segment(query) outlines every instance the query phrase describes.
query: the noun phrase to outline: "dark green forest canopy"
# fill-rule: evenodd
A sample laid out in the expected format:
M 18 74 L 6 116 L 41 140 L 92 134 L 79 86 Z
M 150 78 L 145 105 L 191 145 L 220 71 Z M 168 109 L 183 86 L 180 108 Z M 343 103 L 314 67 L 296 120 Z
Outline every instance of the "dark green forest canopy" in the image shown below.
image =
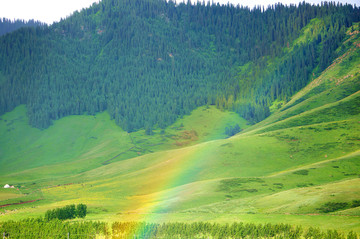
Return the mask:
M 14 31 L 20 28 L 25 27 L 31 27 L 44 26 L 45 24 L 38 21 L 32 20 L 27 21 L 21 20 L 12 20 L 5 18 L 0 19 L 0 36 L 1 36 Z
M 279 98 L 284 100 L 306 85 L 312 75 L 320 72 L 328 66 L 336 55 L 335 51 L 345 36 L 345 29 L 360 20 L 360 9 L 352 6 L 324 2 L 320 7 L 301 2 L 298 6 L 286 6 L 279 4 L 263 9 L 205 3 L 188 4 L 159 0 L 104 0 L 89 8 L 75 13 L 70 17 L 53 25 L 34 28 L 24 28 L 0 38 L 0 114 L 10 111 L 20 104 L 26 104 L 31 126 L 45 129 L 55 120 L 68 115 L 79 114 L 92 114 L 107 110 L 116 123 L 130 132 L 141 128 L 164 127 L 174 122 L 178 116 L 190 113 L 196 107 L 207 104 L 215 104 L 222 108 L 233 110 L 252 122 L 257 122 L 268 116 L 271 102 Z M 314 17 L 323 21 L 322 30 L 290 51 L 284 51 L 301 35 L 301 31 Z

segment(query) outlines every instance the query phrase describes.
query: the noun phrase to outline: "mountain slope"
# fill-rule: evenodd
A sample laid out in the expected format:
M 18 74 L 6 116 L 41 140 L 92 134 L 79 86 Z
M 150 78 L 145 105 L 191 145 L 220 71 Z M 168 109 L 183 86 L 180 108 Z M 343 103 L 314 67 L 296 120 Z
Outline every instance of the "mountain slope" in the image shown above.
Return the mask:
M 208 104 L 235 111 L 252 123 L 258 122 L 270 115 L 269 107 L 275 99 L 286 100 L 310 81 L 312 74 L 318 75 L 339 54 L 335 51 L 345 36 L 345 31 L 352 23 L 360 20 L 359 8 L 325 3 L 320 6 L 301 3 L 296 7 L 287 7 L 280 4 L 269 7 L 263 12 L 261 8 L 250 9 L 232 5 L 222 6 L 200 3 L 195 5 L 159 0 L 104 0 L 90 8 L 75 13 L 67 19 L 48 27 L 33 29 L 24 29 L 0 38 L 0 75 L 2 79 L 0 86 L 0 114 L 10 111 L 20 104 L 26 104 L 30 125 L 42 129 L 48 128 L 54 121 L 69 115 L 94 114 L 107 110 L 116 123 L 128 132 L 144 129 L 164 128 L 174 123 L 178 117 L 188 114 L 197 107 Z M 303 28 L 308 25 L 316 30 L 310 32 Z
M 104 159 L 116 156 L 114 149 L 129 146 L 127 133 L 117 128 L 105 113 L 94 116 L 67 116 L 42 132 L 48 140 L 55 133 L 51 132 L 59 124 L 62 130 L 67 123 L 81 122 L 85 128 L 78 127 L 88 137 L 98 132 L 98 143 L 84 143 L 83 154 L 72 162 L 49 162 L 45 167 L 35 167 L 27 171 L 15 170 L 3 174 L 1 183 L 10 182 L 21 188 L 20 192 L 29 194 L 16 195 L 16 191 L 7 195 L 1 190 L 2 204 L 35 199 L 43 199 L 28 205 L 7 207 L 7 212 L 0 220 L 42 215 L 47 209 L 74 203 L 85 203 L 90 207 L 89 219 L 114 220 L 176 221 L 213 220 L 223 222 L 237 221 L 256 222 L 283 222 L 308 226 L 317 226 L 324 229 L 354 230 L 359 232 L 359 206 L 352 207 L 354 200 L 359 200 L 360 143 L 359 139 L 360 117 L 358 97 L 360 49 L 359 34 L 350 28 L 344 41 L 343 55 L 335 60 L 334 64 L 295 95 L 290 101 L 264 121 L 245 129 L 238 135 L 225 139 L 225 127 L 240 121 L 230 113 L 222 112 L 212 107 L 199 109 L 164 130 L 163 134 L 178 132 L 179 137 L 192 128 L 199 133 L 198 138 L 184 145 L 176 144 L 176 137 L 161 145 L 152 146 L 156 150 L 137 157 L 131 156 L 101 164 Z M 139 144 L 151 146 L 141 141 L 142 139 L 158 141 L 162 135 L 160 131 L 154 131 L 154 135 L 146 135 L 144 131 L 131 133 Z M 346 207 L 326 213 L 320 210 L 326 203 L 346 203 Z M 217 129 L 218 134 L 210 135 L 220 125 L 221 130 Z M 4 119 L 10 119 L 11 114 L 5 114 Z M 89 132 L 91 122 L 97 122 Z M 2 119 L 4 133 L 6 122 Z M 12 123 L 18 126 L 20 121 Z

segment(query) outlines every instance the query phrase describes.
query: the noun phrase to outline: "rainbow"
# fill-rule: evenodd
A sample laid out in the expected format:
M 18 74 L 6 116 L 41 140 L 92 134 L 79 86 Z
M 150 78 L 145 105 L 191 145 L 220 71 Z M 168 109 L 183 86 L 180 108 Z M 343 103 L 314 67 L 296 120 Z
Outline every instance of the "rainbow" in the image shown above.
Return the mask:
M 132 221 L 145 222 L 154 222 L 163 221 L 169 215 L 165 212 L 169 211 L 179 204 L 180 200 L 188 195 L 193 193 L 197 188 L 196 183 L 190 187 L 183 186 L 198 181 L 201 172 L 206 166 L 207 160 L 214 152 L 213 147 L 208 147 L 208 144 L 214 143 L 214 141 L 210 141 L 196 146 L 192 146 L 171 151 L 166 160 L 160 163 L 148 170 L 150 172 L 141 172 L 147 174 L 145 180 L 149 183 L 145 183 L 140 191 L 145 193 L 142 195 L 137 195 L 128 198 L 129 203 L 127 213 L 132 215 Z M 142 235 L 144 231 L 144 227 L 140 226 L 138 227 L 133 234 L 138 235 Z

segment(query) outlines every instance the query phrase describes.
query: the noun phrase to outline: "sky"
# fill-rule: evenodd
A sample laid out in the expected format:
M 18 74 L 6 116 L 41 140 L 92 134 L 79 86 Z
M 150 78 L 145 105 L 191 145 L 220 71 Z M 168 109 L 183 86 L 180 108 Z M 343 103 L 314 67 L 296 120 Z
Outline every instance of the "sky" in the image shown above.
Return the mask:
M 7 18 L 12 20 L 17 19 L 29 20 L 32 19 L 41 21 L 49 24 L 60 21 L 62 17 L 65 18 L 73 13 L 74 11 L 91 6 L 94 2 L 98 2 L 100 0 L 0 0 L 0 18 Z M 212 0 L 212 2 L 218 2 L 221 4 L 225 4 L 229 2 L 235 5 L 239 4 L 244 6 L 248 6 L 251 8 L 258 5 L 262 5 L 266 7 L 275 3 L 280 2 L 284 4 L 296 4 L 303 0 Z M 360 5 L 359 0 L 341 0 L 338 2 Z M 306 2 L 318 4 L 322 0 L 306 0 Z M 196 2 L 196 0 L 192 0 L 192 2 Z M 177 0 L 179 3 L 181 0 Z

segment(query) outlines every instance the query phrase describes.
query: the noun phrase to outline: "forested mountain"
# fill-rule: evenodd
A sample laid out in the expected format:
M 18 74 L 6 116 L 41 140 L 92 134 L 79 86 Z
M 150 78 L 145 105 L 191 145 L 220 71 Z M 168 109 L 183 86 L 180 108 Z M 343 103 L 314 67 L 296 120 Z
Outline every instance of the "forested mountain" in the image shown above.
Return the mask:
M 13 21 L 9 19 L 3 18 L 4 19 L 0 19 L 0 36 L 1 36 L 14 31 L 22 27 L 34 27 L 41 26 L 45 25 L 45 24 L 38 21 L 31 20 L 27 21 L 21 20 L 13 20 Z
M 171 1 L 155 0 L 104 0 L 89 8 L 75 13 L 67 19 L 53 25 L 34 28 L 24 28 L 0 38 L 0 114 L 10 111 L 20 104 L 26 104 L 31 126 L 45 129 L 55 120 L 71 114 L 92 114 L 107 110 L 118 125 L 130 132 L 142 128 L 164 127 L 174 122 L 177 117 L 188 113 L 196 107 L 207 104 L 215 104 L 220 108 L 234 110 L 249 121 L 258 122 L 269 115 L 269 107 L 275 99 L 285 100 L 308 83 L 311 78 L 325 69 L 340 52 L 335 51 L 345 35 L 345 29 L 360 19 L 360 9 L 352 6 L 324 2 L 320 7 L 301 2 L 298 6 L 286 6 L 277 4 L 266 9 L 204 3 L 190 4 L 190 2 L 177 4 Z M 312 23 L 317 25 L 316 31 L 306 32 L 305 26 Z M 300 42 L 294 40 L 306 33 L 306 38 Z

